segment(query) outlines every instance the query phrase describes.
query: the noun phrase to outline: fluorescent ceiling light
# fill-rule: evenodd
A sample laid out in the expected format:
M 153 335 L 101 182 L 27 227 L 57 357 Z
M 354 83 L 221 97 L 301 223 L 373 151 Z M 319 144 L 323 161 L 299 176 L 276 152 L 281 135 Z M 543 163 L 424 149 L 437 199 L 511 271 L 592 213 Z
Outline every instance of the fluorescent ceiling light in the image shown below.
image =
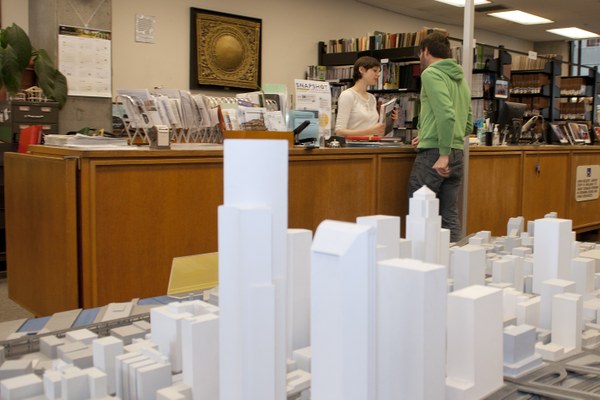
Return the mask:
M 465 5 L 466 0 L 436 0 L 436 1 L 458 7 L 464 7 Z M 489 4 L 490 2 L 491 1 L 483 0 L 474 0 L 474 4 L 475 6 L 485 4 Z
M 587 31 L 574 27 L 568 28 L 548 29 L 547 31 L 555 34 L 567 37 L 574 39 L 580 39 L 595 38 L 600 37 L 600 35 L 592 32 Z
M 554 22 L 554 21 L 521 11 L 517 10 L 512 11 L 506 11 L 490 13 L 488 15 L 499 18 L 525 25 L 530 25 L 550 23 Z

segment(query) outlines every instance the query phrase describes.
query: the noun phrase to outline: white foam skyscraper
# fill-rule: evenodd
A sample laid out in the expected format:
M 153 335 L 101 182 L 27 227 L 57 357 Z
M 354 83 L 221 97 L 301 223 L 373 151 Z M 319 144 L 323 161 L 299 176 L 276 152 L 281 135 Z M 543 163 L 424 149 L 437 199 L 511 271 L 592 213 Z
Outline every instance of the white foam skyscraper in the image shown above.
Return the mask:
M 448 294 L 447 340 L 446 400 L 478 400 L 500 388 L 503 384 L 503 341 L 502 290 L 479 285 L 474 285 Z
M 446 314 L 447 295 L 446 284 L 447 271 L 445 266 L 427 263 L 412 259 L 390 259 L 378 263 L 377 268 L 377 400 L 411 399 L 412 400 L 443 399 L 445 395 Z
M 376 228 L 377 246 L 379 255 L 378 260 L 382 260 L 400 257 L 400 217 L 395 216 L 377 215 L 357 217 L 356 222 L 359 224 L 371 226 Z
M 376 278 L 376 229 L 363 225 L 326 220 L 321 223 L 316 231 L 312 247 L 311 292 L 311 346 L 312 350 L 311 373 L 311 399 L 316 400 L 375 400 L 375 381 L 376 371 L 375 354 L 376 300 L 375 296 Z
M 292 358 L 293 351 L 306 347 L 310 345 L 310 264 L 312 237 L 312 231 L 304 229 L 288 229 L 287 236 L 288 253 L 287 256 L 287 295 L 288 299 L 287 310 L 287 358 Z
M 288 175 L 288 145 L 286 141 L 266 140 L 224 140 L 224 205 L 219 207 L 219 316 L 219 386 L 220 400 L 284 400 L 286 396 L 286 268 L 286 251 Z
M 435 263 L 440 263 L 439 246 L 441 227 L 441 217 L 439 214 L 439 201 L 436 197 L 435 193 L 425 186 L 413 193 L 413 197 L 409 201 L 409 213 L 406 217 L 406 238 L 412 242 L 412 257 L 426 262 Z
M 534 252 L 533 283 L 533 293 L 540 294 L 543 282 L 549 279 L 563 279 L 567 280 L 571 278 L 570 268 L 571 264 L 573 236 L 572 233 L 572 220 L 553 218 L 543 218 L 535 221 Z

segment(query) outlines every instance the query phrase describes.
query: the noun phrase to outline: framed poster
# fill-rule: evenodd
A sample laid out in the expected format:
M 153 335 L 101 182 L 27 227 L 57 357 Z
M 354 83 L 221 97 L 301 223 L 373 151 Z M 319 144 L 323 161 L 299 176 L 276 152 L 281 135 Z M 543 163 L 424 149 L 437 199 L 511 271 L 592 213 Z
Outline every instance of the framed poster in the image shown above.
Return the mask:
M 190 89 L 209 88 L 232 88 L 254 90 L 260 89 L 261 67 L 261 34 L 262 20 L 260 19 L 200 9 L 191 7 L 190 35 Z
M 495 93 L 494 91 L 495 98 L 500 99 L 506 99 L 508 98 L 509 90 L 509 83 L 507 80 L 501 79 L 497 79 L 495 85 Z

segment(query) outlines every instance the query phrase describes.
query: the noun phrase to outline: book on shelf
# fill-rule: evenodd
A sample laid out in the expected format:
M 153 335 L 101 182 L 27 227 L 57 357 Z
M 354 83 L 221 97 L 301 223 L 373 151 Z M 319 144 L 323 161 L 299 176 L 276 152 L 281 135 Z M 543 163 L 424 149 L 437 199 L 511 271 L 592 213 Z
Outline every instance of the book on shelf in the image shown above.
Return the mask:
M 364 51 L 418 46 L 426 35 L 431 32 L 436 31 L 446 32 L 445 29 L 424 27 L 416 32 L 391 33 L 379 31 L 368 32 L 365 36 L 357 38 L 342 38 L 329 40 L 325 42 L 325 53 L 336 53 Z

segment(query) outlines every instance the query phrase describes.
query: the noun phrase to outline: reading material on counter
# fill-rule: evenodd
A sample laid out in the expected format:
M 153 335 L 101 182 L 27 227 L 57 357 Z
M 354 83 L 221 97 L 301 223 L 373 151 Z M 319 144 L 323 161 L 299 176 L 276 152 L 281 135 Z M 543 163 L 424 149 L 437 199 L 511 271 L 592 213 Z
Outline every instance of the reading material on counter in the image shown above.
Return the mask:
M 379 122 L 385 124 L 384 136 L 392 133 L 394 129 L 394 122 L 392 118 L 392 114 L 395 106 L 397 102 L 397 98 L 394 98 L 380 105 Z
M 116 147 L 128 146 L 128 138 L 117 138 L 105 136 L 94 136 L 79 134 L 80 133 L 73 135 L 50 134 L 44 136 L 44 144 L 52 146 L 62 146 L 66 147 L 89 146 Z

